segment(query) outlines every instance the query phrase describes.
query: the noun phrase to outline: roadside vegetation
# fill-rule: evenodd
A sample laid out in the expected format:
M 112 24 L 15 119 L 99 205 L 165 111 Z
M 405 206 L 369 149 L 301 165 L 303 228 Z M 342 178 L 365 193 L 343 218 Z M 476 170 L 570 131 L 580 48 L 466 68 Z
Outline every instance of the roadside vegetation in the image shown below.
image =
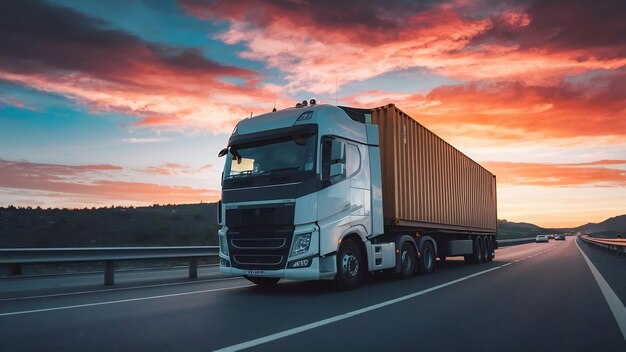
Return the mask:
M 91 247 L 120 246 L 187 246 L 218 245 L 217 238 L 216 203 L 203 203 L 199 204 L 167 205 L 157 205 L 142 207 L 120 207 L 69 209 L 48 209 L 25 207 L 0 207 L 0 248 Z

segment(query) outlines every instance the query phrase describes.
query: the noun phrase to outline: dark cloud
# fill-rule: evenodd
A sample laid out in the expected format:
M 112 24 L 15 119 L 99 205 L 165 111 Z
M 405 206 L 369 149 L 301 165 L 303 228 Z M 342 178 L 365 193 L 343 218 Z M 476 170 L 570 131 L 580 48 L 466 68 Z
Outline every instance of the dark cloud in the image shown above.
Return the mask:
M 626 57 L 626 2 L 622 0 L 590 1 L 586 0 L 567 0 L 545 1 L 541 0 L 499 1 L 487 0 L 464 3 L 452 1 L 336 1 L 332 0 L 312 1 L 295 1 L 287 0 L 260 2 L 251 0 L 235 1 L 181 0 L 181 5 L 189 12 L 204 19 L 240 21 L 259 27 L 266 27 L 277 21 L 289 21 L 302 27 L 314 27 L 316 31 L 308 31 L 313 36 L 326 37 L 330 34 L 345 37 L 365 43 L 375 44 L 396 39 L 399 33 L 408 28 L 421 28 L 432 24 L 427 16 L 418 16 L 436 8 L 449 10 L 466 19 L 490 19 L 493 24 L 492 28 L 474 39 L 468 48 L 490 42 L 520 45 L 520 50 L 543 49 L 554 51 L 569 50 L 588 50 L 578 59 L 587 60 L 591 56 L 599 58 Z M 529 18 L 531 23 L 524 23 Z
M 297 1 L 285 0 L 261 2 L 252 0 L 234 1 L 220 1 L 180 0 L 181 6 L 197 17 L 219 21 L 224 20 L 232 20 L 243 21 L 259 27 L 266 27 L 275 21 L 290 21 L 300 26 L 313 26 L 319 29 L 319 34 L 333 31 L 337 34 L 358 38 L 364 41 L 378 42 L 395 38 L 404 26 L 420 26 L 417 22 L 407 23 L 408 19 L 445 2 L 439 1 L 391 1 L 359 0 L 339 1 L 331 0 L 309 1 Z
M 492 17 L 493 27 L 482 35 L 475 38 L 473 44 L 492 42 L 519 44 L 521 50 L 538 49 L 545 49 L 552 52 L 568 50 L 583 50 L 587 53 L 581 56 L 579 60 L 586 60 L 591 56 L 601 58 L 617 58 L 626 56 L 626 2 L 619 0 L 593 1 L 583 0 L 557 0 L 555 1 L 514 1 L 504 4 L 500 3 L 498 7 L 498 13 Z M 521 11 L 530 17 L 530 22 L 528 26 L 515 27 L 503 19 L 501 14 L 509 8 L 515 11 Z
M 53 5 L 42 1 L 2 1 L 0 8 L 0 69 L 16 73 L 35 73 L 39 72 L 63 74 L 70 72 L 77 72 L 87 74 L 92 77 L 108 81 L 130 83 L 138 76 L 150 75 L 154 72 L 182 75 L 199 75 L 207 77 L 231 76 L 244 77 L 251 77 L 256 74 L 251 70 L 230 66 L 222 65 L 205 57 L 195 48 L 177 47 L 156 43 L 147 43 L 139 37 L 112 27 L 104 21 L 87 16 L 70 8 Z

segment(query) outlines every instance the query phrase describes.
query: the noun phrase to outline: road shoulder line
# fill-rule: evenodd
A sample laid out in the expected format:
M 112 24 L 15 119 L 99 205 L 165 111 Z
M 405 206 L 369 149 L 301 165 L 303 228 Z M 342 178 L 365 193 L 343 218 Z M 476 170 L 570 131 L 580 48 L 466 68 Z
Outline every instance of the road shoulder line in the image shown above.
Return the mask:
M 576 238 L 575 243 L 590 269 L 612 313 L 620 329 L 625 340 L 626 340 L 626 308 L 619 298 L 601 274 L 587 256 L 581 248 Z

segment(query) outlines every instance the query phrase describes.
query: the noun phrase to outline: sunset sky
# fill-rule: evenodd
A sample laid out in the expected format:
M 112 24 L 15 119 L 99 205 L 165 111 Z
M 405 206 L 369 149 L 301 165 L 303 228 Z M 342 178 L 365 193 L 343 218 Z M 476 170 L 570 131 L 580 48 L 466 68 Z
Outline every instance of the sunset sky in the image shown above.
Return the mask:
M 506 1 L 303 1 L 52 1 L 0 1 L 0 205 L 71 207 L 205 202 L 219 199 L 220 175 L 224 160 L 216 158 L 238 119 L 271 111 L 275 101 L 279 109 L 292 106 L 299 100 L 315 98 L 322 103 L 369 107 L 393 103 L 498 176 L 498 218 L 546 226 L 575 226 L 626 213 L 626 1 L 534 0 Z

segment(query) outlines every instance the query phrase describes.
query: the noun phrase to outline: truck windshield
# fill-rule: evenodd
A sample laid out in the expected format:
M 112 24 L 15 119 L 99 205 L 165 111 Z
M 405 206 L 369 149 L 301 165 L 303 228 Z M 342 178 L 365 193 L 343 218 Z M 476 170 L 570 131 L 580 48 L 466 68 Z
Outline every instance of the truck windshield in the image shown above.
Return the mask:
M 309 172 L 315 173 L 315 150 L 316 140 L 315 135 L 299 135 L 283 139 L 264 141 L 231 146 L 231 153 L 229 153 L 226 162 L 224 173 L 224 180 L 270 175 L 290 175 Z

